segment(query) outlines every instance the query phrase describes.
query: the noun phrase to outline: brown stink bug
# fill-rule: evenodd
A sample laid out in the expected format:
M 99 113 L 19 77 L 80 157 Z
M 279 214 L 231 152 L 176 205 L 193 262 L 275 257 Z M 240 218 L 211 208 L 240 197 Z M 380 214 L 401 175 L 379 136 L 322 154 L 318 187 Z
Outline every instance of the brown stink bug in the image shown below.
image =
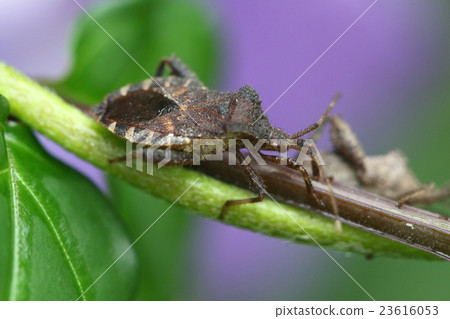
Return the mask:
M 159 149 L 171 148 L 170 160 L 166 165 L 184 166 L 193 164 L 192 144 L 194 139 L 221 139 L 224 143 L 226 152 L 230 139 L 236 140 L 236 150 L 245 149 L 242 140 L 246 139 L 255 144 L 263 140 L 261 150 L 280 151 L 280 146 L 276 140 L 295 139 L 295 144 L 288 147 L 301 151 L 304 141 L 300 137 L 318 128 L 334 105 L 335 98 L 319 121 L 293 135 L 284 132 L 280 129 L 272 127 L 262 109 L 258 93 L 249 84 L 234 92 L 221 92 L 206 88 L 192 71 L 174 56 L 162 60 L 157 69 L 155 78 L 148 79 L 142 82 L 125 86 L 109 95 L 92 110 L 98 121 L 112 132 L 131 142 L 149 146 L 158 145 Z M 250 184 L 250 189 L 259 195 L 255 198 L 226 201 L 218 218 L 223 219 L 229 206 L 263 201 L 265 190 L 265 186 L 255 170 L 249 165 L 242 166 Z M 279 156 L 271 156 L 259 153 L 263 159 L 276 163 L 285 160 L 288 166 L 302 173 L 309 192 L 317 202 L 321 203 L 313 188 L 309 175 L 303 166 L 292 159 Z M 240 165 L 244 160 L 244 156 L 237 150 L 236 158 Z M 169 66 L 170 76 L 163 77 L 164 66 Z M 203 153 L 215 152 L 214 149 L 203 148 Z M 154 162 L 159 159 L 156 153 L 153 157 Z M 338 209 L 333 205 L 336 215 Z M 314 154 L 309 154 L 315 160 Z M 322 175 L 327 182 L 326 176 Z

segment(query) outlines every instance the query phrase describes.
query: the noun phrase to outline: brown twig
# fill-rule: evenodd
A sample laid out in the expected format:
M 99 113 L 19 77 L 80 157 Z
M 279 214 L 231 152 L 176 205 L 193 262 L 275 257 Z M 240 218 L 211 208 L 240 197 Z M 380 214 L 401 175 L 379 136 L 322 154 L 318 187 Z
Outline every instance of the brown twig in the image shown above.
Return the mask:
M 339 220 L 343 223 L 414 247 L 431 253 L 450 261 L 450 218 L 410 206 L 405 206 L 399 209 L 396 202 L 377 195 L 336 183 L 332 183 L 333 189 L 339 208 Z M 320 208 L 308 193 L 301 174 L 280 165 L 262 165 L 252 164 L 264 180 L 268 192 L 278 201 L 313 211 L 331 218 L 336 218 L 331 207 L 328 190 L 325 184 L 314 182 L 313 186 L 325 204 L 326 208 Z M 247 184 L 240 167 L 227 165 L 226 158 L 224 162 L 206 162 L 201 166 L 200 170 L 219 179 L 247 188 Z

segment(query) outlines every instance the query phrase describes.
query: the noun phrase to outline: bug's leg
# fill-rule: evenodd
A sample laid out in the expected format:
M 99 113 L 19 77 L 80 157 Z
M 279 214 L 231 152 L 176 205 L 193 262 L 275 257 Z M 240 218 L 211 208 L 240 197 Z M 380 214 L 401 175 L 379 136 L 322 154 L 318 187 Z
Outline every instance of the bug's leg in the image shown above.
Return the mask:
M 341 94 L 339 93 L 335 95 L 335 96 L 319 120 L 306 128 L 290 136 L 290 139 L 296 139 L 314 130 L 320 126 L 326 118 L 327 117 L 329 113 L 335 105 L 337 101 L 341 96 Z
M 428 184 L 423 187 L 410 193 L 406 194 L 399 199 L 397 203 L 397 208 L 401 208 L 406 204 L 410 204 L 415 202 L 417 205 L 417 202 L 413 201 L 419 199 L 419 203 L 420 201 L 421 196 L 422 197 L 434 189 L 434 184 Z
M 171 75 L 177 76 L 185 78 L 194 80 L 201 83 L 196 74 L 192 71 L 179 59 L 174 55 L 170 56 L 172 57 L 162 59 L 159 64 L 156 71 L 155 76 L 162 76 L 166 65 L 169 69 Z
M 321 136 L 326 125 L 330 121 L 332 117 L 328 116 L 326 116 L 320 125 L 314 132 L 310 137 L 314 142 L 317 142 Z M 318 181 L 320 178 L 320 171 L 318 165 L 316 161 L 312 161 L 311 165 L 312 173 L 312 180 Z
M 317 181 L 319 181 L 320 177 L 320 169 L 318 163 L 316 161 L 312 161 L 311 165 L 312 171 L 312 180 Z
M 334 195 L 333 189 L 332 189 L 330 180 L 322 167 L 318 162 L 318 161 L 315 155 L 311 153 L 311 157 L 313 161 L 313 164 L 317 170 L 324 180 L 327 186 L 330 196 L 333 213 L 335 214 L 336 218 L 339 216 L 339 211 L 336 199 Z M 340 220 L 336 219 L 335 220 L 335 225 L 336 231 L 340 233 L 342 230 L 342 226 Z
M 334 116 L 327 116 L 323 121 L 320 126 L 316 129 L 310 137 L 314 142 L 317 142 L 320 138 L 322 135 L 324 129 L 327 123 L 329 123 L 331 119 Z
M 288 167 L 298 171 L 302 174 L 306 187 L 307 191 L 312 195 L 316 203 L 322 208 L 323 204 L 320 200 L 317 194 L 314 190 L 311 180 L 307 171 L 302 165 L 296 162 L 292 159 L 288 157 L 283 157 L 275 155 L 268 155 L 259 153 L 261 157 L 269 162 L 276 164 L 280 164 L 284 159 L 286 162 Z
M 442 188 L 436 188 L 435 184 L 431 183 L 432 184 L 425 184 L 420 188 L 410 193 L 404 195 L 398 200 L 397 205 L 400 209 L 406 204 L 430 204 L 450 198 L 450 183 L 445 184 Z
M 282 159 L 287 161 L 287 166 L 298 171 L 302 174 L 306 187 L 307 191 L 314 199 L 318 206 L 324 208 L 324 204 L 319 198 L 316 192 L 313 187 L 311 180 L 307 171 L 302 165 L 289 157 L 283 158 L 281 156 L 277 156 L 260 154 L 260 156 L 268 161 L 276 164 L 280 163 Z M 325 173 L 319 164 L 315 155 L 308 150 L 308 154 L 313 161 L 313 168 L 315 164 L 315 166 L 318 170 L 327 185 L 330 194 L 332 209 L 333 213 L 338 217 L 338 208 L 336 200 L 332 189 L 331 184 Z M 342 229 L 340 221 L 336 218 L 335 223 L 336 231 L 340 233 Z
M 330 123 L 330 131 L 331 139 L 334 149 L 334 151 L 347 161 L 355 170 L 359 180 L 363 184 L 370 184 L 370 181 L 367 176 L 366 167 L 366 155 L 362 146 L 359 140 L 347 122 L 339 116 L 335 115 L 326 117 L 319 128 L 315 131 L 311 137 L 315 141 L 317 141 L 321 134 L 326 123 Z M 313 162 L 313 178 L 315 181 L 317 177 L 316 175 L 317 169 Z
M 228 200 L 223 206 L 220 214 L 218 219 L 223 220 L 226 215 L 227 211 L 230 206 L 243 205 L 241 204 L 255 203 L 260 202 L 264 199 L 265 195 L 265 187 L 260 177 L 254 169 L 249 165 L 241 165 L 244 160 L 244 156 L 238 151 L 236 153 L 237 161 L 241 166 L 249 182 L 250 190 L 259 195 L 255 198 L 251 198 L 236 200 Z

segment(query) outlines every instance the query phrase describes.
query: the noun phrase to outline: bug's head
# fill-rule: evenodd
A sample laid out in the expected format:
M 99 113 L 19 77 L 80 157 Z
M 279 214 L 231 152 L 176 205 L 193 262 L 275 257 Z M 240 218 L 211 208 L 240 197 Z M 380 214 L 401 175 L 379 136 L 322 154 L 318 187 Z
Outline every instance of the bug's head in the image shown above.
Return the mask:
M 269 136 L 272 129 L 267 117 L 264 113 L 261 107 L 261 101 L 258 94 L 254 88 L 249 85 L 246 85 L 239 89 L 232 97 L 229 103 L 228 113 L 226 117 L 226 129 L 229 134 L 242 135 L 250 135 L 259 138 L 266 138 Z

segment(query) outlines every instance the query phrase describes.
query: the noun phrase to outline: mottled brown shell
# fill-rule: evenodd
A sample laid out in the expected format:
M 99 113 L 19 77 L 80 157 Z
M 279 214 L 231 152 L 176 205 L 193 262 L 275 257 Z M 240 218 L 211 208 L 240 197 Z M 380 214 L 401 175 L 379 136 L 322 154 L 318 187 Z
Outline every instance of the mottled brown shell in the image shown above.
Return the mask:
M 178 77 L 168 77 L 151 79 L 138 83 L 125 86 L 107 96 L 105 100 L 92 109 L 97 120 L 115 134 L 134 143 L 142 143 L 146 145 L 170 146 L 191 144 L 192 138 L 203 138 L 219 136 L 225 133 L 224 117 L 217 106 L 229 102 L 231 93 L 226 93 L 208 90 L 195 81 Z
M 193 138 L 210 138 L 241 137 L 270 138 L 276 130 L 271 127 L 261 108 L 261 102 L 255 90 L 248 85 L 233 93 L 209 90 L 196 80 L 173 76 L 145 80 L 142 82 L 125 86 L 107 96 L 105 100 L 92 109 L 97 120 L 115 134 L 134 143 L 141 143 L 148 146 L 155 145 L 161 147 L 190 145 Z

